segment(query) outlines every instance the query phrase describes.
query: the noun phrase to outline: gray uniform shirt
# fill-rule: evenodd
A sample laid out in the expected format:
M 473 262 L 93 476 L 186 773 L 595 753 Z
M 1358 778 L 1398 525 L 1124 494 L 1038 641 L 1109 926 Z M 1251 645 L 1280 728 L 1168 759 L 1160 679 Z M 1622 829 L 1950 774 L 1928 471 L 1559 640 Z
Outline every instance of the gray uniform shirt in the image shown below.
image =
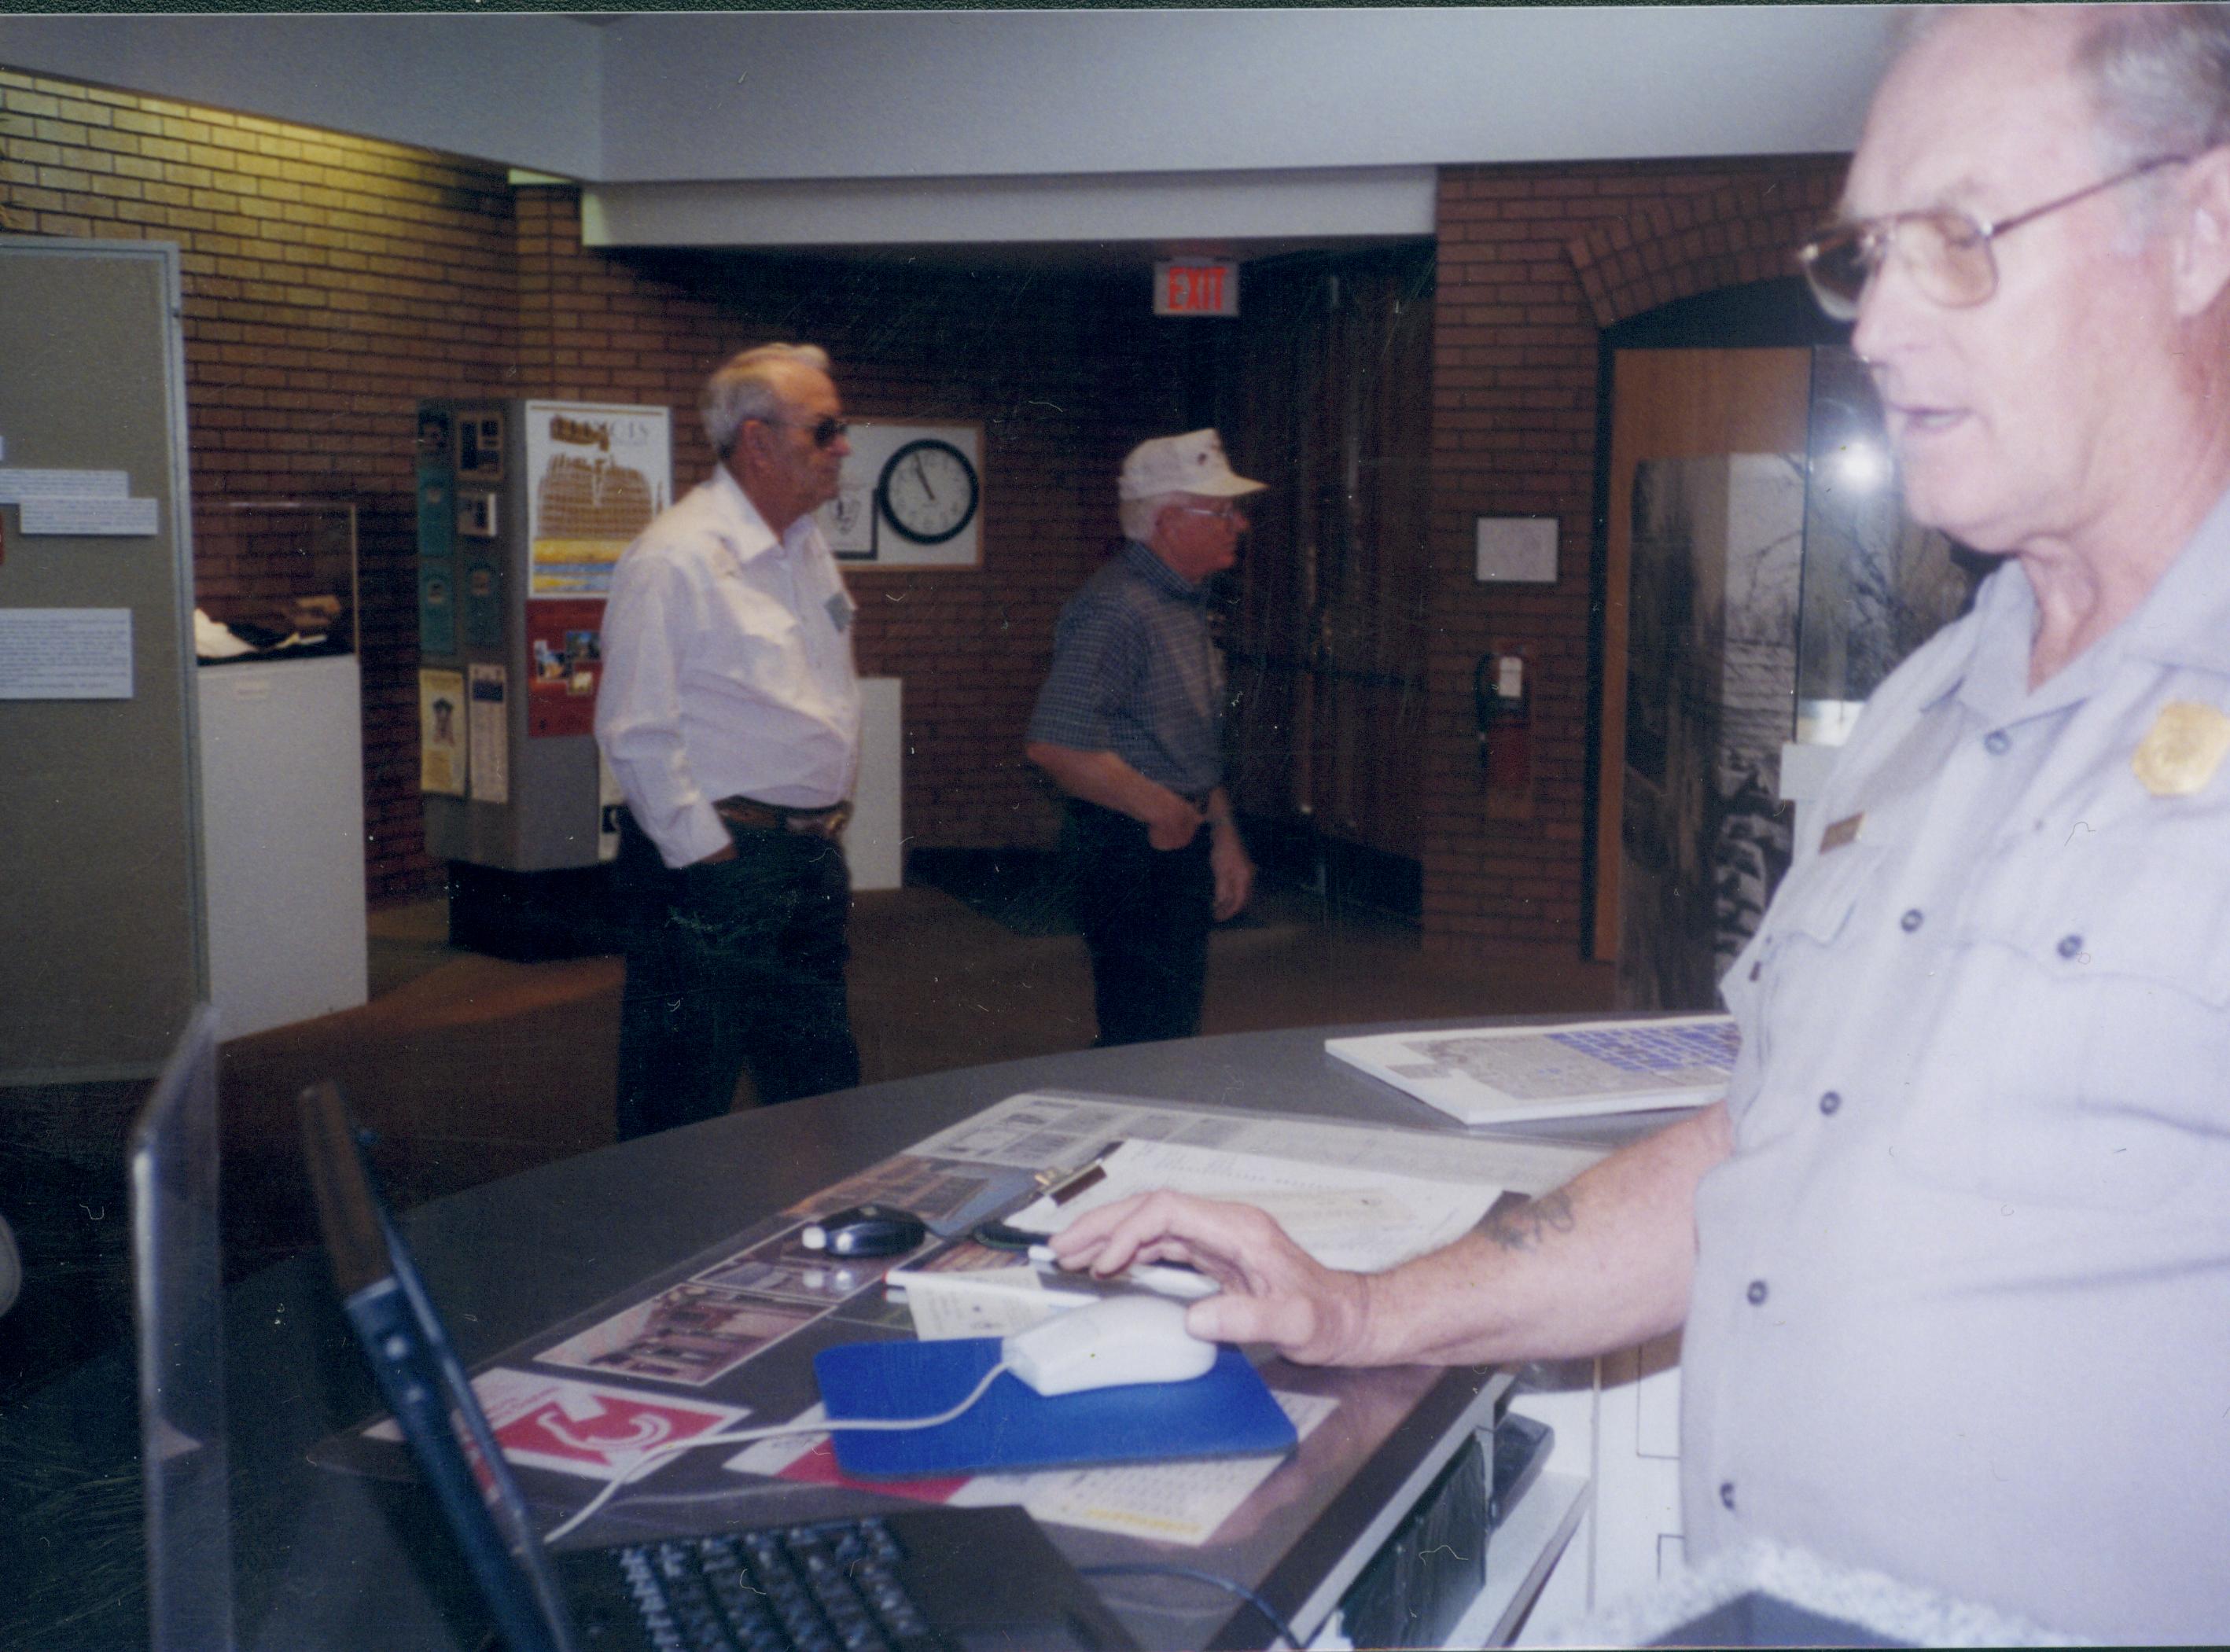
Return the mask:
M 1744 1042 L 1731 1097 L 1736 1151 L 1698 1190 L 1698 1261 L 1685 1344 L 1684 1509 L 1692 1554 L 1766 1536 L 2014 1611 L 2084 1639 L 2230 1640 L 2230 763 L 2199 753 L 2170 763 L 2186 795 L 2143 783 L 2132 763 L 2174 703 L 2202 734 L 2230 737 L 2230 500 L 2223 501 L 2136 614 L 2036 690 L 2026 684 L 2034 602 L 2018 568 L 1993 575 L 1971 615 L 1933 640 L 1879 689 L 1843 754 L 1787 881 L 1723 988 Z

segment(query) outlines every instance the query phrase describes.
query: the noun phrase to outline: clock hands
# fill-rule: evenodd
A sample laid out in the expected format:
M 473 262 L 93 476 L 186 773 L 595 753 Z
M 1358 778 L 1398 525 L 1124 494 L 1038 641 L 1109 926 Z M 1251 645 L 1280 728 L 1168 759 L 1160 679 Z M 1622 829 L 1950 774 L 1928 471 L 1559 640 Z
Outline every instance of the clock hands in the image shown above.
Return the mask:
M 931 482 L 925 464 L 924 455 L 918 452 L 913 457 L 912 467 L 927 496 L 934 502 L 936 497 L 933 487 Z

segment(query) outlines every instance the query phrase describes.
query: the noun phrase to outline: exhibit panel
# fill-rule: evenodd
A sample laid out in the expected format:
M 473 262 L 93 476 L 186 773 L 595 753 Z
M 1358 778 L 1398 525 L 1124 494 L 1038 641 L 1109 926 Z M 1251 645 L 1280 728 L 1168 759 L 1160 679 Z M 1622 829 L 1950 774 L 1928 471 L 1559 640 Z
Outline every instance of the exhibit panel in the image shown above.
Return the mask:
M 71 1081 L 151 1076 L 207 983 L 190 632 L 191 582 L 177 248 L 172 244 L 0 236 L 0 747 L 10 765 L 0 820 L 9 898 L 0 903 L 0 1082 Z

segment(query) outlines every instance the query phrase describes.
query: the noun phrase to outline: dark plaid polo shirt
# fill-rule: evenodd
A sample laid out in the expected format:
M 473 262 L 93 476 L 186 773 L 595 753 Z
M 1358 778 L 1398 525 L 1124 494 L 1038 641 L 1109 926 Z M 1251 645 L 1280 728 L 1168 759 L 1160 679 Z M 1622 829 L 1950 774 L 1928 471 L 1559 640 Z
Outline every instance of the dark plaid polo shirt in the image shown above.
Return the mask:
M 1142 544 L 1131 540 L 1067 604 L 1056 626 L 1054 662 L 1028 726 L 1028 739 L 1087 751 L 1111 751 L 1146 777 L 1196 801 L 1222 782 L 1223 673 L 1209 632 L 1204 589 L 1184 581 Z

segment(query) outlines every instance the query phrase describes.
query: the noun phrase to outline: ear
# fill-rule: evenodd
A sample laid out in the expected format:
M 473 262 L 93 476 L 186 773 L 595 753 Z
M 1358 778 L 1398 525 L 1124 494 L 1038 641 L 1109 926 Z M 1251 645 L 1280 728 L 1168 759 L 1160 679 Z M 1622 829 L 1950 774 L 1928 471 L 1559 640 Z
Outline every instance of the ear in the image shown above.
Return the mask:
M 2175 299 L 2179 317 L 2193 319 L 2210 309 L 2230 287 L 2230 147 L 2217 147 L 2201 155 L 2189 165 L 2183 178 L 2175 261 Z

